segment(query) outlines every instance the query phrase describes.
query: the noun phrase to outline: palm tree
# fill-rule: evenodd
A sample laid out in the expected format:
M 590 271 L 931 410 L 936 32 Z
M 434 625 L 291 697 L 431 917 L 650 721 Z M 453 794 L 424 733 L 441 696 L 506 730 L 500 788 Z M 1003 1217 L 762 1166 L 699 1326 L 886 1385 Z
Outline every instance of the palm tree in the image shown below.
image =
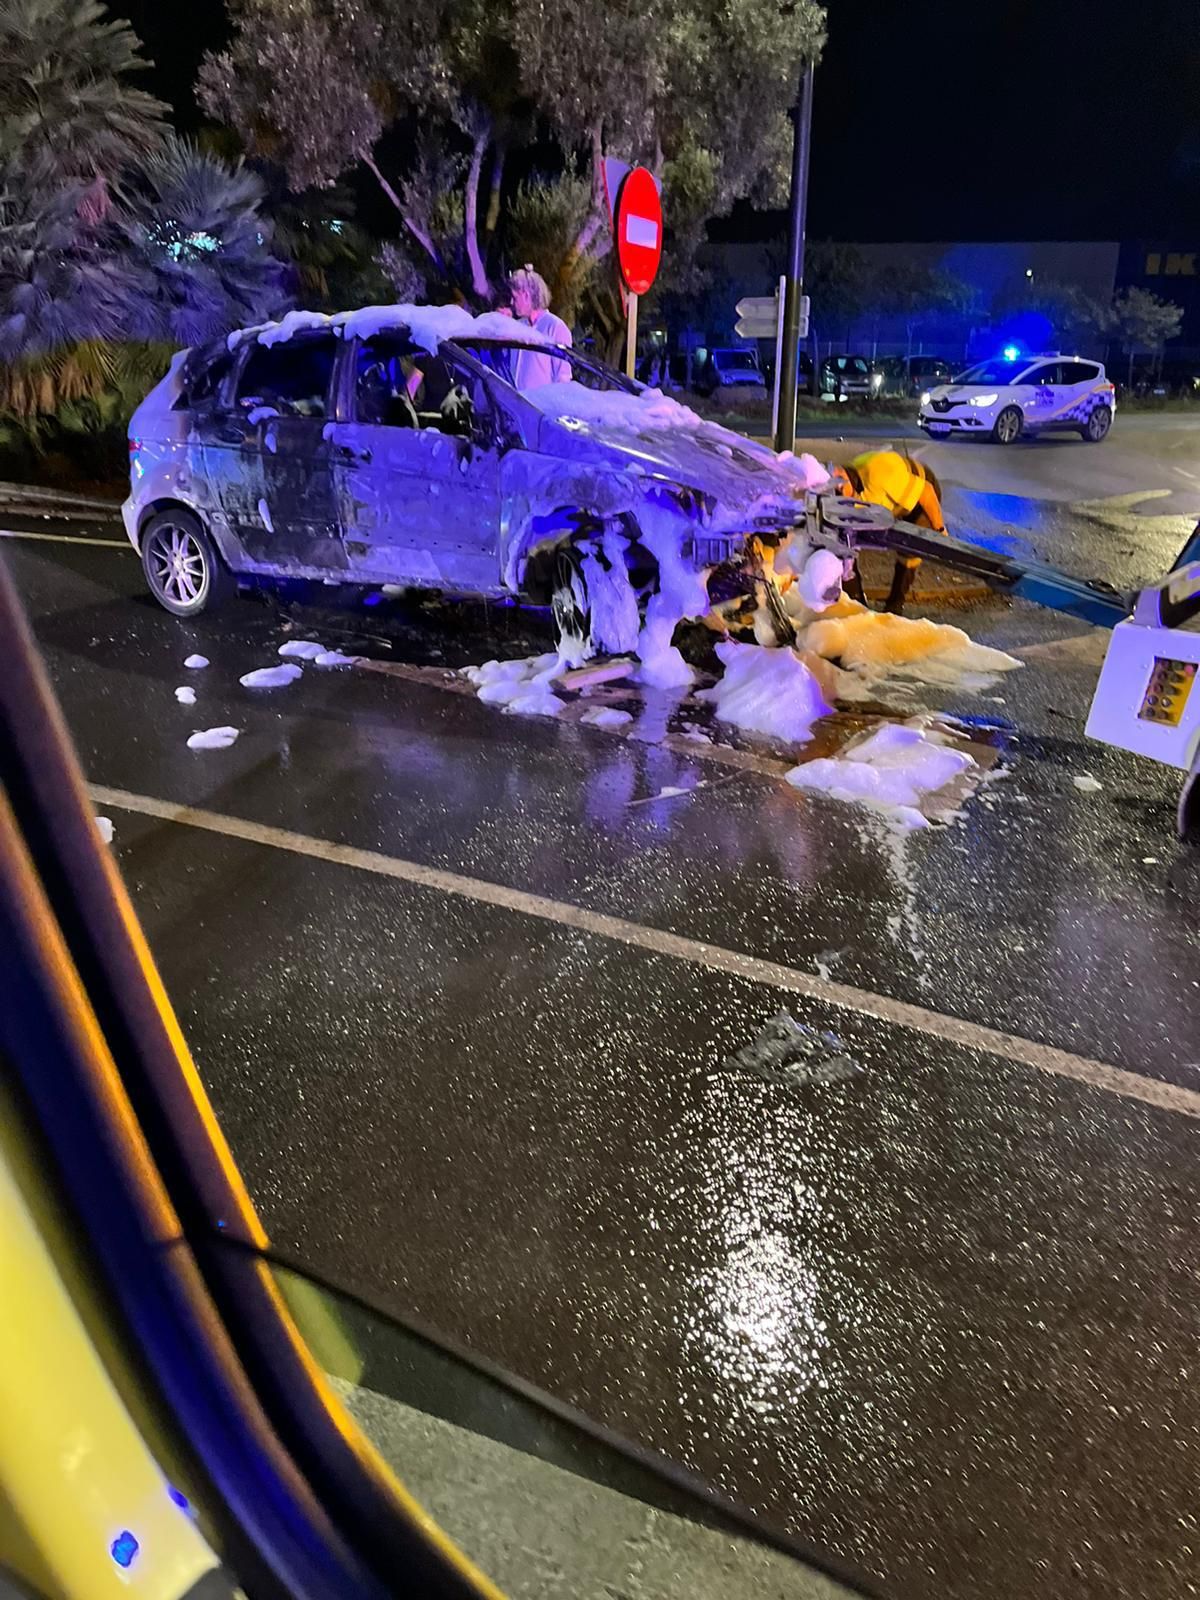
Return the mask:
M 152 152 L 163 138 L 167 106 L 129 82 L 130 75 L 147 69 L 137 35 L 126 22 L 110 18 L 97 0 L 0 0 L 0 159 L 37 167 L 59 181 L 79 181 L 111 188 L 132 156 Z
M 147 284 L 137 265 L 114 251 L 111 227 L 83 225 L 78 211 L 84 190 L 79 184 L 52 185 L 31 180 L 29 169 L 12 164 L 0 172 L 0 362 L 11 364 L 87 340 L 149 336 L 153 331 L 142 315 Z
M 157 334 L 177 345 L 199 344 L 242 325 L 271 317 L 286 307 L 285 267 L 270 253 L 271 229 L 260 208 L 264 193 L 260 179 L 239 161 L 230 162 L 172 134 L 140 162 L 122 222 L 136 261 L 147 276 Z

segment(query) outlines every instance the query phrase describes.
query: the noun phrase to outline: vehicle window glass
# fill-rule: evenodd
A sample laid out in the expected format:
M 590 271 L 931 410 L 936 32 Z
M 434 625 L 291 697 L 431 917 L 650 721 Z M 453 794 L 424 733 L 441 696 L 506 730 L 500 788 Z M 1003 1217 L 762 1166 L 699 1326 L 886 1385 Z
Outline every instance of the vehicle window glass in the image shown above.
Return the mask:
M 603 391 L 610 390 L 633 392 L 634 386 L 629 380 L 594 356 L 572 349 L 560 349 L 558 353 L 562 361 L 569 366 L 571 380 L 587 388 Z M 495 343 L 463 343 L 458 346 L 507 383 L 514 386 L 515 361 L 522 347 Z
M 1032 369 L 1019 381 L 1037 386 L 1055 385 L 1061 382 L 1060 374 L 1061 370 L 1060 363 L 1044 363 Z
M 1061 381 L 1065 385 L 1072 385 L 1095 381 L 1099 374 L 1099 368 L 1093 364 L 1081 362 L 1063 363 Z
M 967 385 L 994 385 L 1007 386 L 1030 381 L 1028 367 L 1023 367 L 1021 362 L 999 358 L 983 362 L 969 369 L 956 378 L 954 382 Z
M 539 1596 L 557 1592 L 540 1574 L 587 1570 L 589 1594 L 680 1593 L 644 1581 L 645 1549 L 654 1548 L 662 1570 L 719 1571 L 720 1583 L 701 1587 L 725 1600 L 756 1600 L 765 1593 L 791 1598 L 818 1593 L 827 1600 L 853 1600 L 859 1590 L 814 1567 L 783 1540 L 762 1539 L 749 1518 L 690 1488 L 687 1477 L 655 1466 L 655 1457 L 607 1442 L 601 1433 L 499 1381 L 477 1366 L 368 1306 L 288 1267 L 272 1266 L 271 1275 L 341 1403 L 443 1531 L 506 1593 Z
M 403 335 L 384 334 L 358 344 L 355 353 L 355 416 L 360 423 L 416 429 L 431 428 L 444 433 L 464 435 L 472 431 L 474 420 L 485 401 L 482 388 L 473 375 L 432 354 Z
M 308 339 L 293 339 L 274 346 L 255 345 L 243 369 L 238 388 L 238 406 L 244 409 L 260 406 L 273 406 L 283 415 L 320 419 L 327 415 L 329 393 L 337 347 L 332 335 Z
M 234 354 L 227 350 L 208 361 L 198 364 L 195 372 L 191 374 L 176 409 L 185 409 L 198 406 L 212 400 L 230 371 L 234 361 Z
M 739 370 L 758 371 L 758 364 L 752 353 L 744 351 L 722 351 L 714 353 L 714 360 L 717 365 L 726 370 Z

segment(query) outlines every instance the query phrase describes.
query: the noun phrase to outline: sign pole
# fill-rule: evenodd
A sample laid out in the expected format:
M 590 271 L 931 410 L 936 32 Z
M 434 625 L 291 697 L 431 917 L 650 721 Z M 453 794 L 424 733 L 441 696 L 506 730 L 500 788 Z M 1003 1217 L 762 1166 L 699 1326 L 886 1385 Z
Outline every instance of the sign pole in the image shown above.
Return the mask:
M 776 298 L 776 331 L 773 390 L 772 429 L 772 436 L 777 442 L 781 385 L 781 365 L 783 342 L 784 307 L 786 286 L 786 276 L 781 276 L 777 285 Z
M 804 267 L 807 193 L 814 68 L 809 62 L 801 77 L 798 101 L 792 112 L 794 134 L 788 267 L 783 322 L 781 398 L 774 444 L 777 451 L 794 450 L 795 438 L 799 330 L 801 322 L 801 296 Z
M 638 294 L 630 290 L 627 296 L 628 308 L 626 362 L 625 369 L 627 377 L 634 378 L 636 374 L 636 353 L 638 318 Z

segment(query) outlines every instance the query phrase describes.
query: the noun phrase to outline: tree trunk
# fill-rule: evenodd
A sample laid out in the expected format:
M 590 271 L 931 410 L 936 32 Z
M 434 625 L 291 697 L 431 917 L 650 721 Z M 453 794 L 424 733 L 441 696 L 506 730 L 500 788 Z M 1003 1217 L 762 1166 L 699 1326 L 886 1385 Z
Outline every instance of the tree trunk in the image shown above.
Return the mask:
M 489 131 L 475 134 L 467 177 L 464 198 L 464 239 L 471 275 L 473 292 L 486 304 L 491 302 L 492 291 L 479 245 L 478 232 L 478 194 L 483 162 L 490 141 Z
M 361 159 L 376 179 L 384 193 L 397 211 L 405 228 L 425 252 L 438 274 L 445 274 L 444 262 L 430 235 L 417 224 L 408 213 L 400 196 L 384 175 L 372 155 L 368 154 Z
M 602 127 L 596 123 L 591 132 L 592 158 L 592 188 L 591 207 L 575 238 L 560 263 L 554 286 L 554 298 L 559 301 L 569 298 L 570 286 L 579 268 L 580 263 L 600 231 L 606 224 L 606 205 L 604 192 Z
M 1129 351 L 1128 375 L 1127 386 L 1131 393 L 1132 391 L 1135 347 L 1131 343 Z
M 500 216 L 502 184 L 506 157 L 506 148 L 503 142 L 495 144 L 490 178 L 488 204 L 484 222 L 485 252 L 489 247 L 497 229 Z

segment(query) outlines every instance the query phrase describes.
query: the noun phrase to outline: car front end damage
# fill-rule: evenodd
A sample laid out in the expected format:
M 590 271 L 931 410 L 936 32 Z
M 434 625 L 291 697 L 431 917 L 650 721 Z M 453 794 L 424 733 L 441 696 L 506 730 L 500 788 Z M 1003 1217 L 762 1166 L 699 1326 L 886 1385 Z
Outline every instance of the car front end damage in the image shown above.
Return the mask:
M 576 660 L 599 654 L 637 653 L 643 677 L 679 682 L 684 668 L 671 639 L 678 624 L 689 621 L 723 632 L 726 616 L 756 613 L 755 635 L 779 644 L 792 638 L 774 577 L 774 554 L 804 526 L 806 495 L 828 477 L 816 461 L 791 459 L 701 419 L 655 391 L 600 396 L 575 384 L 560 384 L 534 397 L 540 413 L 535 441 L 508 456 L 502 474 L 505 584 L 532 599 L 549 596 L 556 618 L 571 617 L 575 631 L 559 645 Z

